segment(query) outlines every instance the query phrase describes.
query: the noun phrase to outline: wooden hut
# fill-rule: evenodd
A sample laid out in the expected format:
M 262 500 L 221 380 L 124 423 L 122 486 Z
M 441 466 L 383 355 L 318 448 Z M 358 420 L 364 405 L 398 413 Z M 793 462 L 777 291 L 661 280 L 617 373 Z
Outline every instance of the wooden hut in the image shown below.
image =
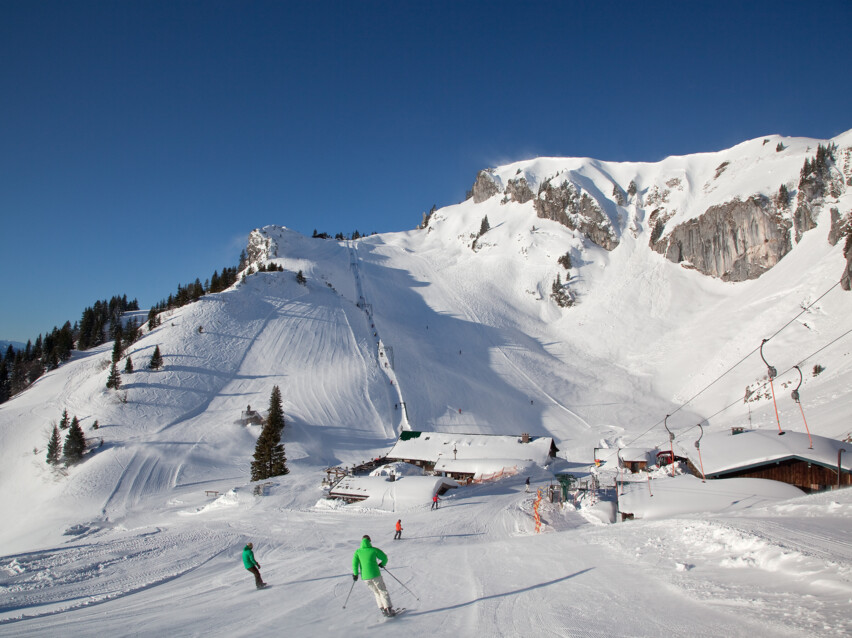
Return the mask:
M 723 432 L 704 435 L 700 441 L 700 448 L 696 449 L 692 442 L 676 441 L 683 454 L 689 459 L 690 467 L 696 475 L 700 476 L 702 467 L 706 478 L 759 478 L 780 481 L 793 485 L 807 492 L 821 491 L 837 487 L 852 485 L 852 446 L 841 441 L 799 432 L 787 431 L 781 436 L 775 429 L 745 430 L 738 433 Z

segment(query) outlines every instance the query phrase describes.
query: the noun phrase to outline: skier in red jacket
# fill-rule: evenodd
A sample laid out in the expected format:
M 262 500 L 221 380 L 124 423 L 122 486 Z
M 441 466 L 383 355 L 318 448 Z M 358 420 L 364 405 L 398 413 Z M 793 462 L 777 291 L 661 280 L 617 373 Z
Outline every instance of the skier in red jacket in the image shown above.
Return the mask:
M 401 525 L 401 519 L 396 522 L 394 540 L 401 539 L 401 534 L 403 529 Z

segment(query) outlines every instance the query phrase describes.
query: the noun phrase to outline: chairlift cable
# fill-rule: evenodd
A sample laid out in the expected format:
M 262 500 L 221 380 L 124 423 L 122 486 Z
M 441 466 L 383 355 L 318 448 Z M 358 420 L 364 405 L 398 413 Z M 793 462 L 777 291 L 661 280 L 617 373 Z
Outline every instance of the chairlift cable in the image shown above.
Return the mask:
M 670 413 L 668 416 L 672 416 L 682 409 L 741 364 L 753 354 L 760 351 L 762 345 L 776 336 L 796 319 L 832 290 L 840 282 L 838 281 L 795 317 L 763 342 L 760 346 L 756 347 L 718 377 Z M 850 329 L 802 359 L 795 365 L 781 372 L 779 376 L 785 375 L 795 367 L 801 365 L 852 332 Z M 738 398 L 708 417 L 704 418 L 701 422 L 708 422 L 723 412 L 740 403 L 741 399 Z M 665 423 L 665 419 L 661 419 L 631 440 L 628 445 L 632 444 L 639 440 L 660 425 Z M 679 437 L 697 426 L 691 426 L 675 436 Z M 765 388 L 765 382 L 756 389 Z

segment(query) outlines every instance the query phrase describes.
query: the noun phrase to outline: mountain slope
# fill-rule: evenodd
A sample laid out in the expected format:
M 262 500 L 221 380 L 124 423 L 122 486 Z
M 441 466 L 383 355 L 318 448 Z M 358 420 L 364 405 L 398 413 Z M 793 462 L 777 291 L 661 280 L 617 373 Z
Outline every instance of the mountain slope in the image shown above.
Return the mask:
M 684 532 L 640 524 L 631 530 L 601 531 L 575 510 L 548 513 L 549 535 L 531 536 L 531 501 L 511 481 L 458 494 L 439 520 L 409 504 L 392 513 L 318 507 L 324 467 L 357 463 L 384 453 L 402 429 L 554 436 L 561 451 L 559 468 L 584 473 L 597 446 L 653 445 L 669 440 L 661 422 L 688 438 L 699 420 L 710 431 L 741 425 L 775 428 L 775 408 L 766 391 L 744 404 L 744 390 L 766 379 L 758 347 L 781 374 L 775 383 L 779 416 L 786 429 L 801 429 L 800 410 L 788 396 L 803 369 L 802 400 L 812 433 L 846 437 L 852 405 L 852 337 L 848 336 L 852 296 L 836 285 L 844 266 L 843 241 L 831 246 L 829 206 L 852 209 L 846 192 L 820 206 L 816 227 L 805 232 L 777 264 L 753 280 L 729 283 L 672 262 L 652 249 L 648 193 L 678 176 L 684 189 L 668 188 L 669 224 L 684 223 L 716 203 L 760 193 L 796 175 L 813 140 L 785 140 L 780 152 L 773 137 L 724 151 L 648 164 L 617 164 L 580 159 L 538 159 L 502 167 L 489 174 L 503 190 L 435 211 L 425 228 L 344 242 L 307 238 L 277 225 L 253 231 L 254 259 L 281 265 L 286 271 L 251 274 L 232 288 L 171 312 L 128 351 L 138 372 L 124 376 L 121 392 L 105 389 L 111 344 L 79 354 L 0 408 L 0 510 L 9 514 L 0 534 L 8 578 L 0 592 L 0 621 L 37 616 L 0 629 L 46 634 L 62 624 L 78 630 L 97 618 L 81 599 L 108 605 L 113 629 L 145 617 L 146 633 L 177 625 L 183 634 L 239 635 L 252 619 L 267 628 L 284 621 L 306 636 L 345 630 L 348 620 L 329 611 L 327 600 L 345 598 L 350 547 L 363 531 L 378 533 L 401 515 L 412 521 L 412 534 L 440 565 L 413 549 L 394 548 L 404 582 L 426 588 L 414 575 L 429 575 L 429 603 L 410 623 L 423 632 L 438 616 L 462 634 L 485 625 L 493 635 L 521 635 L 531 626 L 544 633 L 589 635 L 598 620 L 618 607 L 617 621 L 627 624 L 641 608 L 648 624 L 665 615 L 695 635 L 747 635 L 768 622 L 788 636 L 815 622 L 833 622 L 843 632 L 841 602 L 848 589 L 848 543 L 826 531 L 828 560 L 808 566 L 823 576 L 834 593 L 820 613 L 804 610 L 791 631 L 778 622 L 771 575 L 755 577 L 761 606 L 745 620 L 723 608 L 739 591 L 708 566 L 719 605 L 701 600 L 700 575 L 680 574 L 675 595 L 683 609 L 672 616 L 663 554 L 613 558 L 609 548 L 621 542 L 641 548 L 646 531 L 684 552 Z M 539 216 L 534 202 L 505 198 L 505 187 L 521 171 L 533 192 L 552 174 L 593 195 L 618 243 L 605 249 L 580 230 Z M 288 424 L 283 435 L 292 474 L 272 482 L 270 497 L 253 497 L 248 465 L 259 429 L 238 423 L 242 409 L 266 409 L 273 385 L 281 387 Z M 301 583 L 285 608 L 259 613 L 248 591 L 211 616 L 240 574 L 235 557 L 248 538 L 254 538 L 276 583 Z M 48 433 L 64 408 L 78 416 L 96 447 L 82 464 L 57 473 L 43 462 Z M 848 497 L 821 498 L 796 504 L 829 521 L 849 520 Z M 567 282 L 575 304 L 562 309 L 549 297 L 557 275 Z M 627 192 L 635 180 L 644 204 L 609 200 L 615 185 Z M 144 365 L 158 345 L 166 366 L 153 372 Z M 643 632 L 607 627 L 600 635 L 652 635 L 659 627 Z M 501 581 L 513 551 L 527 561 L 511 559 L 513 579 Z M 701 524 L 733 534 L 715 519 Z M 604 595 L 621 578 L 627 589 Z M 372 603 L 361 599 L 356 608 L 366 615 Z M 798 573 L 791 569 L 781 580 L 794 584 Z M 304 287 L 294 280 L 298 270 L 308 278 Z M 568 252 L 571 270 L 556 261 Z M 486 215 L 491 229 L 477 236 Z M 574 557 L 554 565 L 551 555 Z M 568 592 L 582 603 L 567 607 Z M 183 609 L 167 609 L 176 596 Z

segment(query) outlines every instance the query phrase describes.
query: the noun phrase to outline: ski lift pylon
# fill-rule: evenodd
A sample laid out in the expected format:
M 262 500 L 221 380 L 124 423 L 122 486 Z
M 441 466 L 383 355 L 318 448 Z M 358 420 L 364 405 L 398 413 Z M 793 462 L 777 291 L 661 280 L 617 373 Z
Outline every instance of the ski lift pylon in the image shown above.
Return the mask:
M 780 418 L 778 412 L 776 399 L 775 397 L 773 380 L 777 375 L 777 370 L 767 362 L 763 354 L 763 347 L 768 340 L 769 339 L 764 338 L 761 343 L 760 348 L 760 355 L 764 363 L 767 367 L 769 381 L 773 399 L 773 403 L 775 411 L 776 419 L 778 425 L 779 435 L 783 435 L 786 433 L 781 429 L 780 422 Z
M 664 426 L 667 431 L 669 435 L 671 456 L 672 476 L 676 475 L 675 474 L 675 458 L 673 448 L 674 435 L 668 427 L 667 424 L 667 420 L 670 415 L 666 414 L 664 421 Z
M 798 371 L 800 378 L 797 387 L 792 391 L 791 395 L 794 401 L 799 405 L 809 440 L 809 449 L 813 449 L 812 439 L 810 434 L 808 425 L 804 414 L 803 407 L 800 400 L 800 396 L 798 391 L 802 384 L 803 380 L 803 375 L 800 368 L 797 364 L 794 368 Z
M 703 461 L 701 456 L 700 447 L 700 441 L 703 436 L 703 428 L 700 423 L 696 425 L 699 428 L 700 432 L 699 438 L 694 442 L 695 447 L 698 453 L 702 476 L 702 482 L 706 482 L 706 476 L 704 472 L 703 465 Z

